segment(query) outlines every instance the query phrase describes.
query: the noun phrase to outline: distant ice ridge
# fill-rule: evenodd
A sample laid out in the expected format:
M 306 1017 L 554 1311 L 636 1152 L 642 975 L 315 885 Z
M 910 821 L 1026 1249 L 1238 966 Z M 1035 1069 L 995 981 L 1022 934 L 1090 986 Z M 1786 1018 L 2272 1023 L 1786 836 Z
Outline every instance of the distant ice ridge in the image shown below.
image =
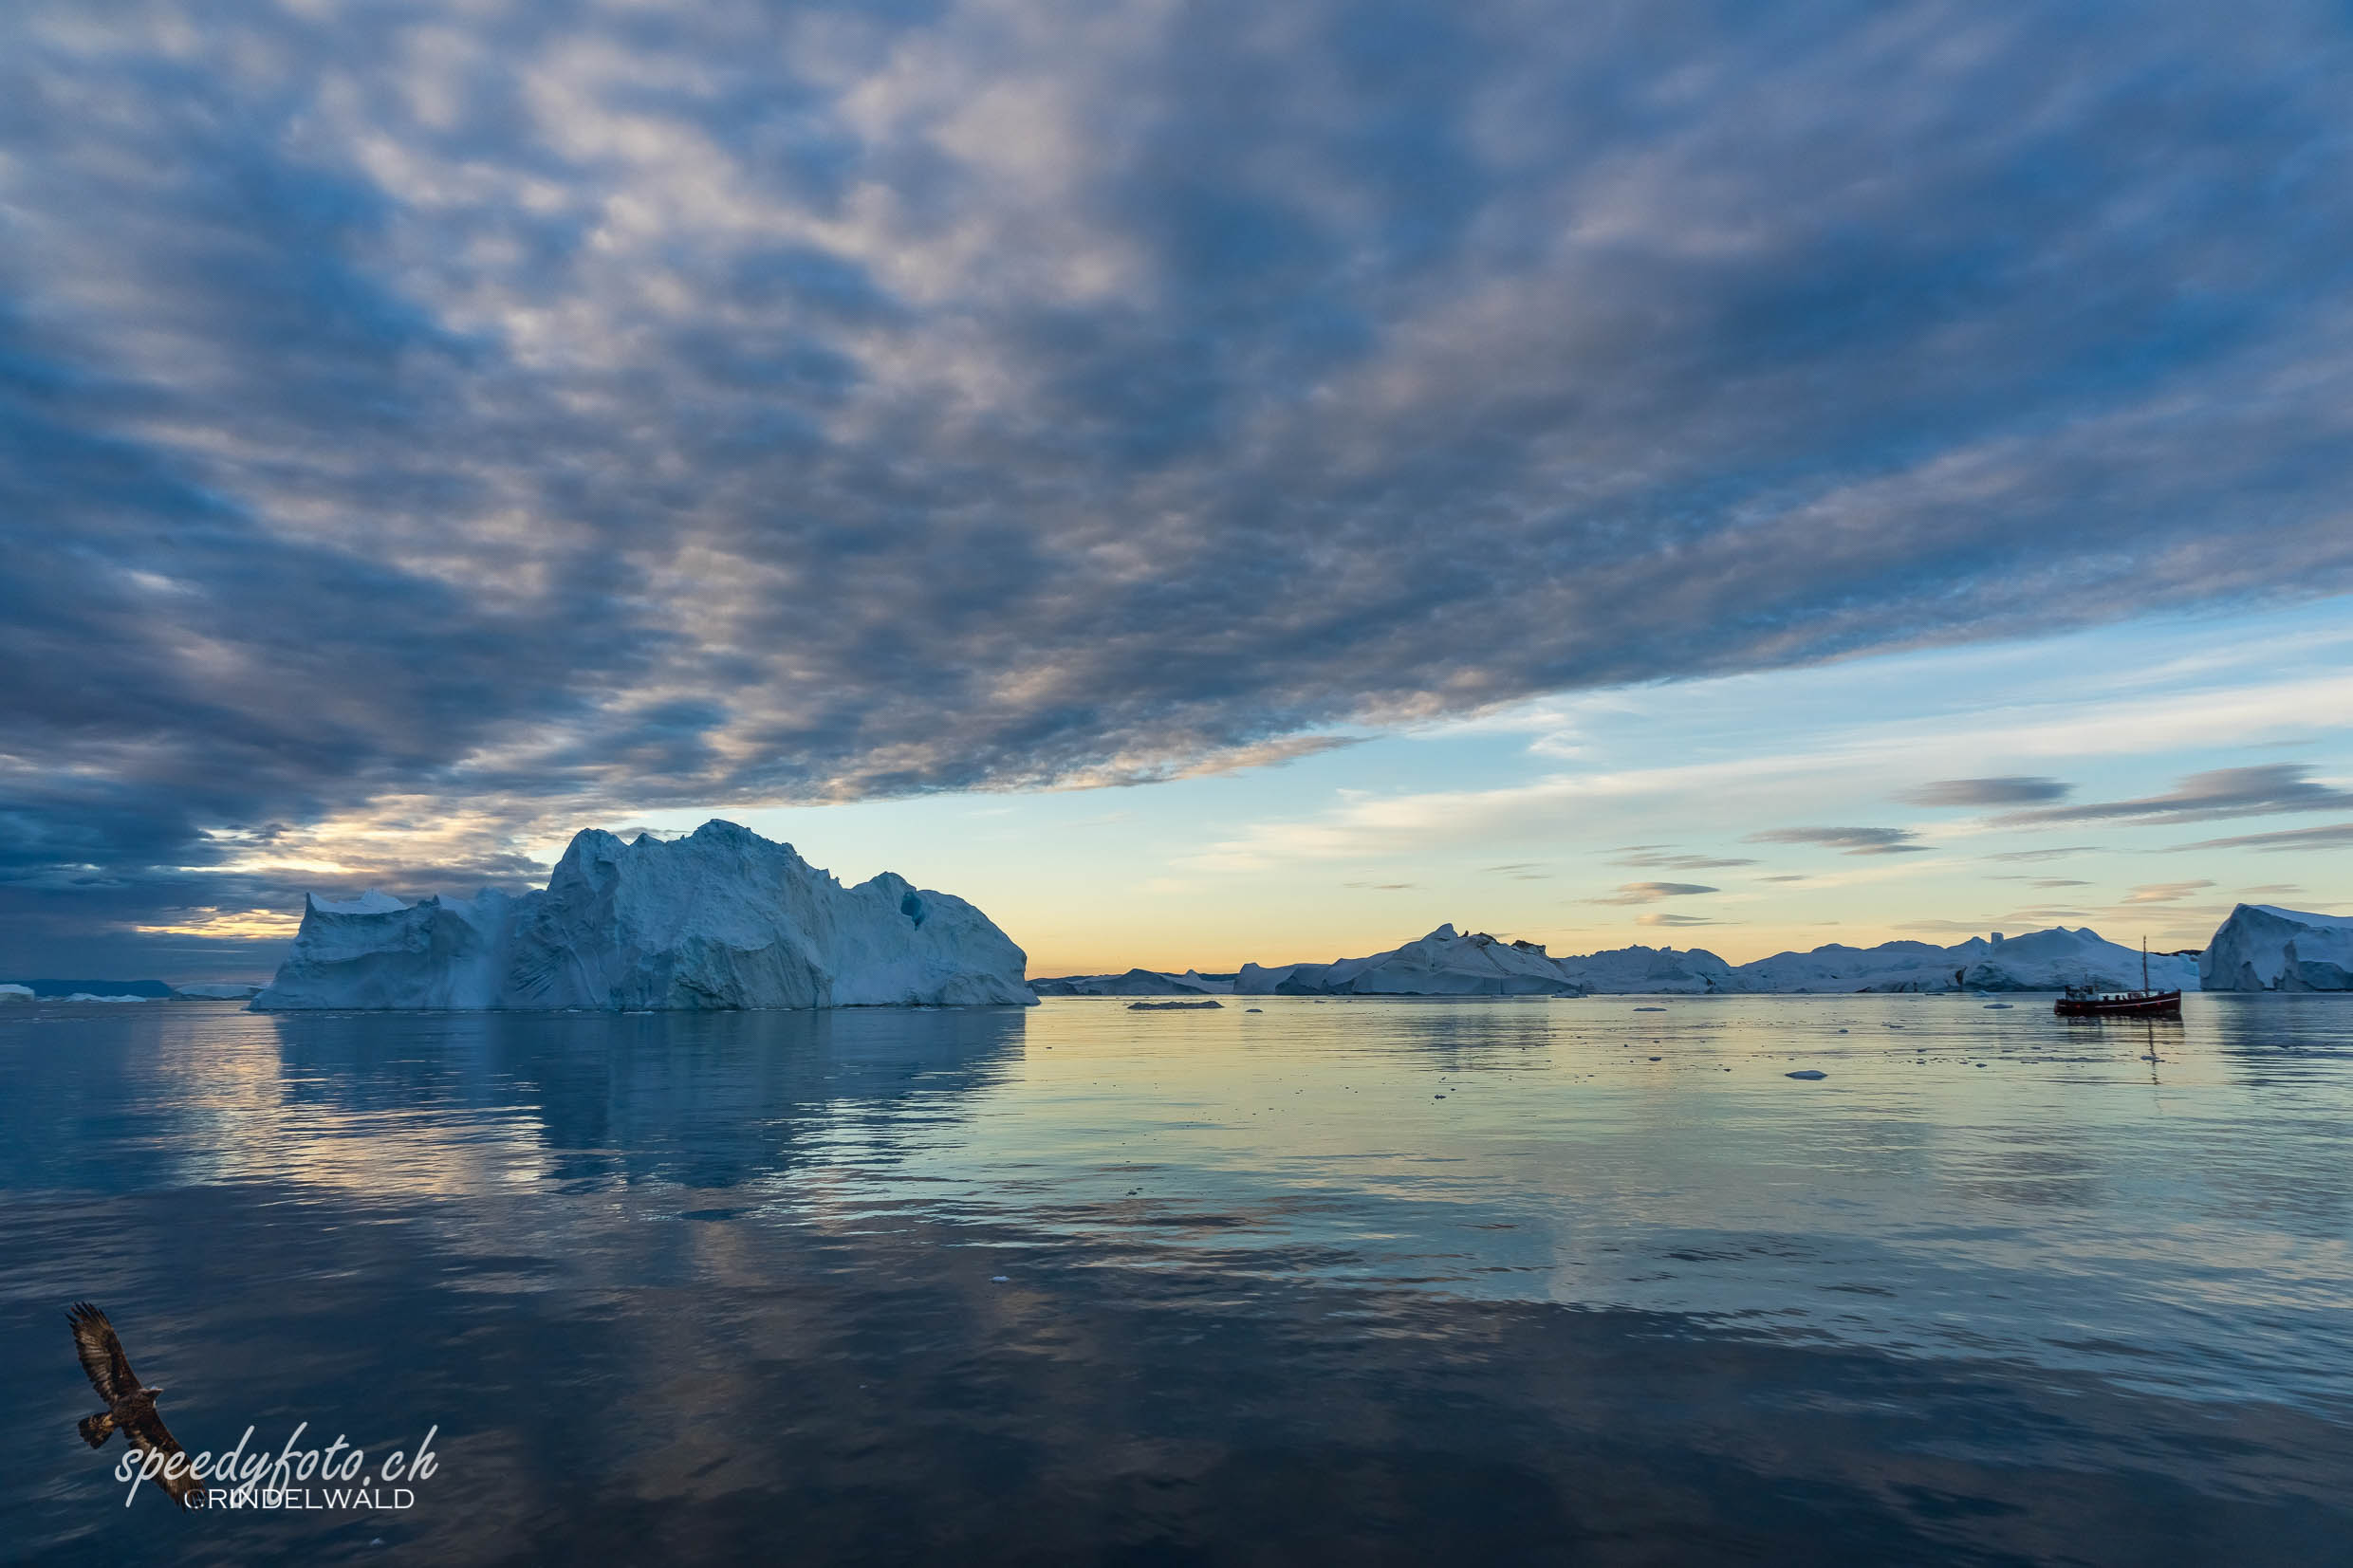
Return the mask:
M 1485 933 L 1458 933 L 1450 922 L 1417 940 L 1381 953 L 1323 964 L 1300 963 L 1269 968 L 1247 963 L 1237 974 L 1232 989 L 1238 995 L 1576 995 L 1586 989 L 1536 944 L 1504 941 Z
M 1739 967 L 1737 990 L 1773 993 L 1847 990 L 1892 991 L 2052 991 L 2085 985 L 2107 990 L 2137 988 L 2142 984 L 2140 950 L 2107 941 L 2091 929 L 2057 927 L 2011 937 L 1973 937 L 1948 948 L 1917 941 L 1894 941 L 1864 950 L 1834 945 L 1804 953 L 1787 952 Z M 2149 985 L 2158 990 L 2199 989 L 2198 965 L 2195 957 L 2151 953 L 2147 959 Z
M 1190 969 L 1181 974 L 1133 968 L 1121 974 L 1084 975 L 1041 978 L 1028 983 L 1038 996 L 1144 997 L 1232 994 L 1233 987 L 1232 976 L 1205 976 Z
M 667 841 L 586 830 L 575 836 L 545 889 L 514 897 L 490 889 L 470 899 L 432 896 L 411 905 L 373 890 L 356 900 L 309 899 L 291 950 L 271 984 L 253 1000 L 255 1009 L 655 1009 L 1021 1005 L 1036 1001 L 1023 981 L 1027 956 L 978 909 L 954 895 L 917 888 L 894 873 L 848 888 L 792 851 L 735 824 L 713 820 L 687 838 Z
M 2089 931 L 2057 928 L 2008 939 L 1974 937 L 1951 947 L 1901 940 L 1864 950 L 1832 944 L 1806 953 L 1787 952 L 1737 967 L 1704 950 L 1636 947 L 1579 956 L 1549 957 L 1541 944 L 1505 941 L 1485 933 L 1460 933 L 1449 923 L 1417 941 L 1363 958 L 1242 968 L 1232 988 L 1241 995 L 1555 995 L 2059 990 L 2075 984 L 2118 989 L 2140 986 L 2141 954 Z M 2148 979 L 2157 988 L 2198 988 L 2197 963 L 2193 958 L 2151 954 Z
M 2211 990 L 2353 991 L 2353 918 L 2292 911 L 2270 906 L 2239 904 L 2220 927 L 2198 960 L 2204 988 Z

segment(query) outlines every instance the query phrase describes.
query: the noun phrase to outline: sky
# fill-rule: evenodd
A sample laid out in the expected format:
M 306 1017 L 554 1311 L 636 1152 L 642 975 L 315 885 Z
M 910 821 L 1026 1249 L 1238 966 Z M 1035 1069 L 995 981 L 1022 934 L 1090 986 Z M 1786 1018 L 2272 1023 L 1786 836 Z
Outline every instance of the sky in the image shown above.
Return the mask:
M 310 889 L 418 894 L 536 883 L 573 829 L 744 821 L 849 877 L 889 868 L 974 899 L 1031 952 L 1033 972 L 1325 958 L 1395 945 L 1444 920 L 1579 949 L 1670 940 L 1748 959 L 1784 947 L 2066 924 L 2196 947 L 2237 898 L 2344 910 L 2353 812 L 2353 21 L 2336 5 L 1595 4 L 590 4 L 15 3 L 0 30 L 0 974 L 243 978 L 271 968 Z

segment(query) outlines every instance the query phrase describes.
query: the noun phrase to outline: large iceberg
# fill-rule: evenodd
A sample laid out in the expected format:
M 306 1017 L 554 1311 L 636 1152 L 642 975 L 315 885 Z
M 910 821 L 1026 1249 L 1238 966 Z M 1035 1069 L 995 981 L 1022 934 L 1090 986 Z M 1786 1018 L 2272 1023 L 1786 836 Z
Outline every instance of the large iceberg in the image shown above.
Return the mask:
M 2239 904 L 2217 931 L 2198 960 L 2203 987 L 2210 990 L 2251 990 L 2331 991 L 2353 990 L 2353 916 L 2332 916 L 2267 906 Z
M 2140 985 L 2141 954 L 2089 931 L 2056 928 L 2006 940 L 1998 933 L 1944 947 L 1918 941 L 1894 941 L 1867 949 L 1832 945 L 1733 966 L 1707 950 L 1635 947 L 1583 955 L 1550 957 L 1542 945 L 1458 932 L 1449 923 L 1416 942 L 1362 958 L 1267 967 L 1246 964 L 1232 987 L 1243 995 L 1717 994 L 1722 993 L 2053 991 L 2083 984 L 2113 990 Z M 2190 956 L 2149 954 L 2149 980 L 2158 988 L 2198 988 L 2197 962 Z
M 412 905 L 375 891 L 346 902 L 310 897 L 292 949 L 274 979 L 251 1003 L 256 1009 L 662 1009 L 1031 1004 L 1024 952 L 973 905 L 887 873 L 848 888 L 792 851 L 733 823 L 714 821 L 676 841 L 586 830 L 575 836 L 545 889 L 516 896 L 487 890 L 471 899 L 430 896 Z

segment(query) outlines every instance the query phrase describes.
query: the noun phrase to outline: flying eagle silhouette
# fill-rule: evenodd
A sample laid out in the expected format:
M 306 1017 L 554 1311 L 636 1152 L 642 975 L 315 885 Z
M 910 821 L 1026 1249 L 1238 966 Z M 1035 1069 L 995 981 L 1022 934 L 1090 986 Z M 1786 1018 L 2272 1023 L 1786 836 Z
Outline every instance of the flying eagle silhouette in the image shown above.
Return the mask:
M 102 1446 L 113 1431 L 120 1430 L 127 1444 L 141 1455 L 161 1454 L 165 1460 L 183 1451 L 165 1426 L 155 1405 L 161 1389 L 142 1385 L 132 1368 L 116 1333 L 104 1313 L 91 1302 L 76 1302 L 67 1316 L 81 1364 L 107 1409 L 78 1422 L 79 1434 L 94 1448 Z M 176 1477 L 158 1472 L 153 1479 L 180 1505 L 187 1508 L 203 1484 L 184 1471 Z

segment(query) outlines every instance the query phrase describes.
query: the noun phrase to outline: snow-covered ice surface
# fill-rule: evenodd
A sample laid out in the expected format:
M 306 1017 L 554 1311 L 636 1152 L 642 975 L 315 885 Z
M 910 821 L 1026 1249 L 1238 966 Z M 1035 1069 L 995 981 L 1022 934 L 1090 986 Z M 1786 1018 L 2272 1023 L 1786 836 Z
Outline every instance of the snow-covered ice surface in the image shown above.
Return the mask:
M 411 906 L 374 890 L 352 901 L 309 900 L 291 952 L 252 1005 L 260 1009 L 668 1009 L 1031 1004 L 1023 951 L 973 905 L 887 873 L 848 888 L 792 851 L 733 823 L 713 821 L 683 839 L 626 841 L 596 829 L 576 835 L 544 890 L 514 897 L 488 889 L 472 899 L 427 897 Z
M 2291 911 L 2272 906 L 2239 904 L 2219 929 L 2198 960 L 2206 990 L 2353 990 L 2353 917 Z
M 1899 940 L 1865 950 L 1835 945 L 1733 966 L 1708 950 L 1638 946 L 1585 955 L 1547 956 L 1542 945 L 1505 941 L 1485 933 L 1458 933 L 1451 924 L 1393 950 L 1331 964 L 1245 965 L 1232 987 L 1238 994 L 1326 995 L 1664 994 L 1855 992 L 2047 991 L 2083 984 L 2115 990 L 2140 986 L 2142 954 L 2085 929 L 2056 928 L 2006 939 L 1974 937 L 1950 947 Z M 2147 978 L 2158 989 L 2199 987 L 2196 958 L 2150 954 Z

